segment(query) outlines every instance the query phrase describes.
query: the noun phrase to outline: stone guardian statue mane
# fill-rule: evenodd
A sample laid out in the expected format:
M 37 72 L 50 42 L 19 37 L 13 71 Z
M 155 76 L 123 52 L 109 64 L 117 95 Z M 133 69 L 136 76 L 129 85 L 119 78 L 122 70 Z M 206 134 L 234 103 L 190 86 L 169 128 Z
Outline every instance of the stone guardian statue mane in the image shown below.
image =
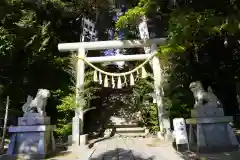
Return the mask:
M 203 106 L 213 106 L 217 107 L 221 106 L 221 104 L 218 98 L 217 97 L 213 92 L 210 86 L 208 87 L 208 91 L 206 92 L 203 87 L 200 81 L 195 81 L 197 82 L 192 82 L 189 87 L 190 89 L 193 93 L 195 99 L 195 103 L 194 108 L 195 108 Z
M 45 112 L 45 108 L 47 103 L 47 100 L 50 96 L 50 91 L 46 89 L 38 89 L 38 91 L 36 96 L 33 100 L 33 97 L 29 96 L 28 95 L 27 102 L 23 105 L 22 109 L 24 113 L 24 116 L 27 116 L 28 113 L 39 113 L 39 115 L 44 116 Z

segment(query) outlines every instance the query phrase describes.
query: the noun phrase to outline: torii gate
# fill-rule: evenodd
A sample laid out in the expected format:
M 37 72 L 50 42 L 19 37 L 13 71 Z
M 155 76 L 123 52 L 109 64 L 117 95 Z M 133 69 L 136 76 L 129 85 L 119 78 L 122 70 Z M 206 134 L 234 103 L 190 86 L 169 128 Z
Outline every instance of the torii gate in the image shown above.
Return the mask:
M 94 63 L 113 62 L 120 61 L 128 61 L 145 60 L 151 58 L 152 54 L 145 54 L 129 55 L 113 56 L 91 57 L 86 57 L 85 53 L 89 50 L 101 50 L 105 49 L 124 48 L 134 48 L 147 47 L 151 46 L 153 47 L 152 51 L 156 52 L 156 45 L 162 45 L 166 43 L 165 38 L 155 38 L 157 39 L 139 40 L 124 40 L 122 41 L 118 40 L 106 41 L 84 42 L 68 43 L 64 43 L 58 44 L 58 50 L 62 52 L 73 51 L 78 51 L 77 72 L 77 80 L 76 84 L 77 98 L 77 105 L 84 101 L 79 95 L 78 93 L 84 89 L 84 75 L 85 65 L 84 58 L 89 62 Z M 83 133 L 83 111 L 81 108 L 77 108 L 75 112 L 75 117 L 73 117 L 72 130 L 72 141 L 73 145 L 80 145 L 80 137 Z M 154 75 L 154 81 L 160 83 L 155 83 L 155 88 L 159 88 L 162 80 L 161 73 L 158 72 L 161 70 L 158 57 L 154 56 L 153 59 L 153 67 L 155 71 L 153 71 Z M 157 97 L 161 98 L 161 93 L 156 93 Z M 165 132 L 162 125 L 161 132 Z

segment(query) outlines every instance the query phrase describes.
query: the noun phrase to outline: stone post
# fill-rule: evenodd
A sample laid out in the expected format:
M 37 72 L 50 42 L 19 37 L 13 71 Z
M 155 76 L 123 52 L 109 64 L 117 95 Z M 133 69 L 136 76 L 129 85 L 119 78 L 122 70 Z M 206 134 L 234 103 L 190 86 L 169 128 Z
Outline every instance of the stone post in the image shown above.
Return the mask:
M 83 91 L 84 87 L 84 71 L 85 69 L 84 62 L 82 59 L 78 58 L 77 63 L 77 70 L 76 87 L 76 103 L 77 107 L 75 111 L 75 117 L 73 117 L 72 126 L 72 144 L 75 145 L 79 146 L 80 144 L 80 135 L 83 134 L 83 111 L 84 99 L 81 97 L 80 92 Z M 81 47 L 78 50 L 78 57 L 84 57 L 85 55 L 85 49 Z

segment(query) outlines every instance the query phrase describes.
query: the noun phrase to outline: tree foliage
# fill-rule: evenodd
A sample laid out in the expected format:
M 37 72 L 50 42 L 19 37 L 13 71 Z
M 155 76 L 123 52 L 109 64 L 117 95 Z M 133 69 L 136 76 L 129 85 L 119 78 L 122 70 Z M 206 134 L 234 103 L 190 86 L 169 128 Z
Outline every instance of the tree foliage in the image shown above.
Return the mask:
M 131 104 L 136 107 L 138 112 L 139 110 L 141 114 L 141 118 L 140 125 L 147 127 L 151 133 L 154 132 L 159 131 L 159 128 L 158 113 L 156 104 L 153 103 L 153 98 L 154 88 L 153 79 L 150 77 L 154 77 L 153 76 L 151 73 L 147 79 L 142 79 L 138 80 L 135 86 L 133 87 L 132 96 L 134 100 L 134 103 Z
M 79 41 L 81 30 L 81 19 L 83 16 L 94 17 L 96 13 L 109 7 L 108 2 L 103 0 L 91 1 L 82 0 L 84 1 L 72 0 L 68 1 L 64 0 L 42 0 L 38 1 L 16 0 L 2 0 L 0 3 L 0 73 L 1 97 L 10 96 L 11 102 L 11 107 L 20 110 L 21 106 L 26 100 L 28 94 L 35 96 L 38 88 L 45 88 L 50 90 L 52 95 L 48 102 L 47 111 L 48 115 L 52 117 L 53 123 L 65 116 L 61 113 L 56 114 L 57 110 L 56 107 L 62 103 L 69 107 L 73 104 L 73 97 L 74 92 L 72 88 L 75 84 L 75 80 L 72 71 L 76 69 L 72 65 L 72 57 L 71 55 L 76 53 L 60 53 L 57 48 L 59 42 L 72 42 Z
M 200 1 L 188 1 L 178 0 L 174 1 L 138 0 L 139 3 L 123 16 L 119 20 L 116 26 L 119 28 L 138 24 L 141 16 L 145 16 L 150 20 L 152 19 L 161 21 L 166 24 L 168 39 L 168 45 L 162 47 L 171 52 L 160 52 L 159 55 L 161 60 L 165 62 L 163 66 L 162 66 L 165 71 L 166 82 L 165 83 L 165 98 L 171 101 L 168 105 L 171 111 L 172 117 L 180 116 L 189 117 L 189 110 L 193 105 L 193 98 L 188 87 L 191 82 L 198 80 L 202 81 L 205 87 L 211 85 L 215 93 L 222 101 L 226 115 L 233 115 L 238 112 L 236 100 L 236 84 L 239 80 L 239 44 L 238 40 L 239 34 L 239 9 L 240 5 L 239 1 L 227 1 L 223 0 L 217 1 L 206 1 L 208 0 Z M 185 50 L 173 50 L 172 47 L 180 46 Z M 158 23 L 154 23 L 156 28 L 161 28 L 161 26 L 156 26 Z M 164 22 L 163 20 L 167 18 Z

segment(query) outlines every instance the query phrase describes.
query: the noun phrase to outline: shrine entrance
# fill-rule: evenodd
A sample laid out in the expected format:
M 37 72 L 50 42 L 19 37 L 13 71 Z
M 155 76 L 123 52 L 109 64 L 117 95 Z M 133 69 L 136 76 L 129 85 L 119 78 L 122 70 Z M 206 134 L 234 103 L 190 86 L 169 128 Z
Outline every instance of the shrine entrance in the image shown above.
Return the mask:
M 156 97 L 156 101 L 159 102 L 158 107 L 158 112 L 160 125 L 161 135 L 169 131 L 170 126 L 164 126 L 164 118 L 162 102 L 161 85 L 162 77 L 160 64 L 157 56 L 157 45 L 161 45 L 165 44 L 165 38 L 155 38 L 157 39 L 141 40 L 125 40 L 121 41 L 117 40 L 107 41 L 83 42 L 71 43 L 63 43 L 58 45 L 58 49 L 62 52 L 71 51 L 77 51 L 77 72 L 76 93 L 77 101 L 76 103 L 80 106 L 84 106 L 84 100 L 79 94 L 80 91 L 84 89 L 84 77 L 85 63 L 94 69 L 95 69 L 94 77 L 94 81 L 98 81 L 106 87 L 110 86 L 109 85 L 109 78 L 112 83 L 112 87 L 121 88 L 123 79 L 130 78 L 130 85 L 134 85 L 133 73 L 140 71 L 142 75 L 142 78 L 145 78 L 145 72 L 144 65 L 151 62 L 153 68 L 155 91 Z M 113 56 L 91 57 L 87 57 L 85 53 L 89 50 L 100 50 L 104 49 L 125 48 L 149 47 L 151 45 L 151 54 L 123 55 Z M 94 65 L 94 63 L 116 62 L 119 61 L 145 61 L 132 70 L 127 72 L 121 73 L 112 73 L 104 71 Z M 75 110 L 75 117 L 73 117 L 72 130 L 72 142 L 76 145 L 80 145 L 80 137 L 83 133 L 83 111 L 80 107 Z M 117 83 L 114 82 L 117 81 Z

